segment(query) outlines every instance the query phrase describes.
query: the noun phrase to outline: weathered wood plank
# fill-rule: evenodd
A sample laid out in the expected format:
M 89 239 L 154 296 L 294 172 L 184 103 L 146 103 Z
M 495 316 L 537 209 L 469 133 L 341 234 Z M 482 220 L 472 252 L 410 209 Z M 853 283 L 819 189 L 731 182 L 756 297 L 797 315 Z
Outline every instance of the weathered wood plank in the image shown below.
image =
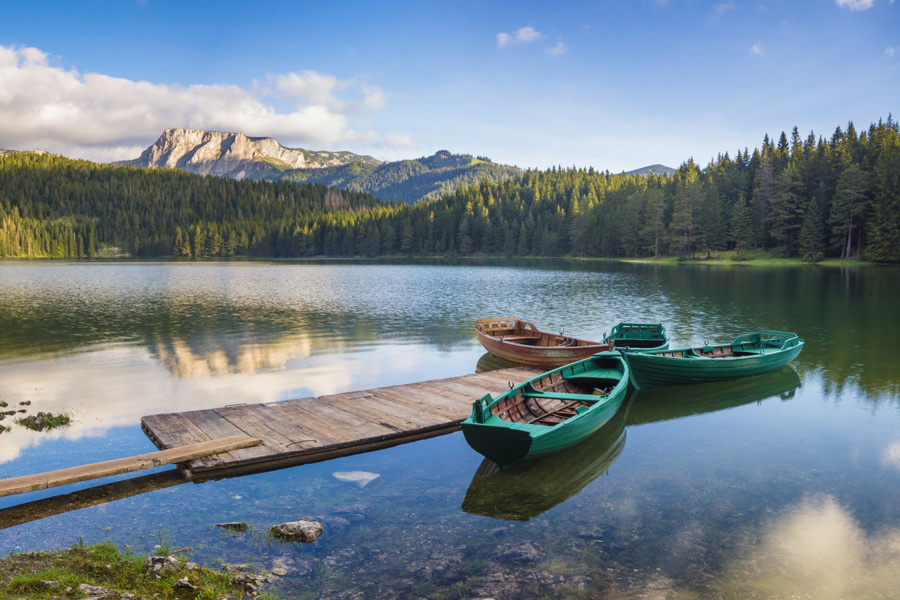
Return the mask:
M 212 439 L 237 435 L 245 435 L 247 434 L 212 409 L 189 411 L 180 414 L 191 422 Z M 214 467 L 233 461 L 275 455 L 274 451 L 261 444 L 247 448 L 238 449 L 208 457 L 197 459 L 191 462 L 190 468 L 195 469 L 201 467 Z
M 230 450 L 259 444 L 260 440 L 244 436 L 235 436 L 141 455 L 68 468 L 39 474 L 0 480 L 0 497 L 55 487 L 83 481 L 116 475 L 159 466 L 187 461 L 199 457 Z
M 537 369 L 511 368 L 503 370 L 395 386 L 255 405 L 239 405 L 207 410 L 146 417 L 141 421 L 144 429 L 156 444 L 175 445 L 204 436 L 214 439 L 236 434 L 250 435 L 263 441 L 259 446 L 193 459 L 189 464 L 195 473 L 213 477 L 217 473 L 270 468 L 274 465 L 298 464 L 367 451 L 446 433 L 457 428 L 460 421 L 469 416 L 473 402 L 486 393 L 497 394 L 506 390 L 508 380 L 517 383 L 539 374 Z
M 261 439 L 263 445 L 267 446 L 275 453 L 288 452 L 293 450 L 293 441 L 290 434 L 286 435 L 278 429 L 276 424 L 271 422 L 276 420 L 265 414 L 265 407 L 262 405 L 238 406 L 213 409 L 248 434 Z
M 305 401 L 304 406 L 310 410 L 334 423 L 338 423 L 362 436 L 371 437 L 392 433 L 397 430 L 373 422 L 369 419 L 356 415 L 352 411 L 352 407 L 345 401 L 344 406 L 337 406 L 333 403 L 317 398 L 312 398 Z

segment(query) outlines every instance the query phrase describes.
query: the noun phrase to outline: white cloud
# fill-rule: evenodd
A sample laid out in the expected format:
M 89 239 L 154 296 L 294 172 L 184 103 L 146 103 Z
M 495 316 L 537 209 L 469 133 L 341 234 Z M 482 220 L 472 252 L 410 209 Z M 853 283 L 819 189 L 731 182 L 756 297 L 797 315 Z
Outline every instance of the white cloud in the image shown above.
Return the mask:
M 497 39 L 498 47 L 502 48 L 511 45 L 525 45 L 542 39 L 543 35 L 538 31 L 531 27 L 524 27 L 519 29 L 511 34 L 502 32 L 497 34 Z
M 390 136 L 356 130 L 355 115 L 383 109 L 387 96 L 379 87 L 357 79 L 343 80 L 330 75 L 309 71 L 266 76 L 273 86 L 245 88 L 235 85 L 168 85 L 109 76 L 97 73 L 83 73 L 54 65 L 47 54 L 36 48 L 0 46 L 0 146 L 21 149 L 41 148 L 53 152 L 99 160 L 133 158 L 167 128 L 176 127 L 238 131 L 254 136 L 272 136 L 283 143 L 318 148 L 363 141 L 389 144 L 402 136 Z
M 755 43 L 751 48 L 751 53 L 755 55 L 762 55 L 764 51 L 764 49 L 761 43 Z
M 714 18 L 718 19 L 728 12 L 737 9 L 733 1 L 729 0 L 729 1 L 720 3 L 714 7 Z
M 568 50 L 567 46 L 562 42 L 558 42 L 556 45 L 546 50 L 547 53 L 552 56 L 559 56 L 563 54 Z
M 856 11 L 867 10 L 873 7 L 874 3 L 874 0 L 836 0 L 837 5 L 843 8 L 847 8 L 852 11 Z
M 888 56 L 893 56 L 898 52 L 900 52 L 900 46 L 890 46 L 885 49 L 885 55 Z

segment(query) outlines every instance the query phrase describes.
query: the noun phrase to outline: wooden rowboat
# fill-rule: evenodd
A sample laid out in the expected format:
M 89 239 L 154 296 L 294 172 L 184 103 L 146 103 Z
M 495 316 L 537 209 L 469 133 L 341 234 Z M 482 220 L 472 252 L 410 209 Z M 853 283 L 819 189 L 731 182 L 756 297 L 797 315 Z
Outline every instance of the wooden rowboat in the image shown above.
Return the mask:
M 519 461 L 505 470 L 489 459 L 484 459 L 473 476 L 461 507 L 464 512 L 505 520 L 528 521 L 581 492 L 590 483 L 607 473 L 623 450 L 626 438 L 625 427 L 630 400 L 626 399 L 614 418 L 585 440 L 564 451 L 532 460 Z
M 531 366 L 546 369 L 562 366 L 588 357 L 599 352 L 607 351 L 612 348 L 611 344 L 594 342 L 538 330 L 532 323 L 515 318 L 489 318 L 477 320 L 476 333 L 479 341 L 490 354 L 518 365 Z
M 611 419 L 617 412 L 627 392 L 629 375 L 628 367 L 619 352 L 606 352 L 553 370 L 526 381 L 493 398 L 488 393 L 474 403 L 472 414 L 461 425 L 466 440 L 472 448 L 487 458 L 504 467 L 526 457 L 537 457 L 565 449 L 587 438 Z
M 660 323 L 627 323 L 623 322 L 618 324 L 612 329 L 611 333 L 601 341 L 614 346 L 617 350 L 626 351 L 663 350 L 668 348 L 669 342 L 665 327 Z
M 742 334 L 729 344 L 659 351 L 627 352 L 622 354 L 630 367 L 631 381 L 637 389 L 667 386 L 724 381 L 756 376 L 779 368 L 787 364 L 801 352 L 804 342 L 795 333 L 763 330 L 754 333 Z

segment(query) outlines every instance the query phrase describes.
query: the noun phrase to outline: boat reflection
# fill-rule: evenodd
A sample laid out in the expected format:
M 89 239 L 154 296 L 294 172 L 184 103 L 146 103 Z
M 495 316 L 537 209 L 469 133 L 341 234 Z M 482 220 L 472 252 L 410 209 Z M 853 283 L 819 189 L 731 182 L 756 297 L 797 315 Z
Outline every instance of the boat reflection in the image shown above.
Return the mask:
M 793 398 L 801 383 L 798 375 L 789 365 L 778 370 L 759 376 L 736 381 L 668 387 L 634 391 L 627 425 L 637 425 L 682 418 L 700 414 L 714 412 L 755 402 L 778 396 L 784 401 Z
M 521 366 L 488 353 L 486 353 L 480 357 L 476 365 L 476 373 L 482 373 L 497 370 Z
M 514 464 L 505 472 L 491 460 L 484 459 L 473 476 L 462 505 L 463 512 L 507 520 L 528 521 L 578 493 L 587 485 L 608 470 L 624 448 L 625 440 L 625 427 L 630 401 L 626 400 L 615 417 L 589 439 L 564 451 L 538 459 L 524 461 Z
M 539 459 L 512 465 L 508 471 L 503 471 L 494 463 L 486 459 L 480 464 L 469 485 L 462 507 L 464 512 L 506 520 L 528 521 L 576 495 L 598 477 L 606 473 L 624 449 L 627 426 L 640 425 L 714 412 L 778 397 L 783 401 L 791 399 L 800 385 L 800 378 L 790 366 L 762 376 L 737 381 L 634 391 L 614 418 L 594 436 L 569 450 Z M 487 358 L 481 357 L 479 368 Z

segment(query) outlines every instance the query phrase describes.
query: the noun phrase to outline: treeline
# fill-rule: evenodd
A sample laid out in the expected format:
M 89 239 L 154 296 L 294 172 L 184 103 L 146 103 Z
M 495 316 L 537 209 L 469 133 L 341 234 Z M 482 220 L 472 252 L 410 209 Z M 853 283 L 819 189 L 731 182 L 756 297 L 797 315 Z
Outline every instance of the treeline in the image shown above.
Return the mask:
M 200 176 L 174 170 L 110 166 L 34 152 L 0 153 L 0 256 L 92 257 L 103 248 L 115 248 L 135 256 L 173 255 L 180 232 L 183 240 L 192 235 L 190 248 L 180 248 L 184 256 L 224 256 L 237 253 L 272 256 L 280 238 L 289 237 L 300 224 L 321 219 L 325 214 L 345 212 L 364 214 L 380 210 L 386 205 L 369 194 L 337 190 L 323 186 L 246 181 Z
M 0 157 L 0 220 L 13 213 L 50 238 L 70 236 L 68 245 L 50 243 L 40 247 L 80 249 L 79 234 L 86 254 L 89 244 L 118 244 L 137 255 L 219 256 L 248 254 L 273 257 L 419 255 L 461 255 L 650 257 L 675 254 L 686 258 L 729 249 L 746 258 L 759 249 L 781 256 L 864 258 L 881 262 L 900 262 L 900 136 L 897 123 L 889 117 L 859 134 L 852 123 L 827 139 L 811 133 L 803 139 L 797 129 L 773 142 L 766 135 L 761 148 L 722 155 L 703 168 L 689 160 L 671 176 L 618 175 L 587 169 L 532 170 L 507 181 L 473 183 L 432 201 L 409 205 L 383 203 L 368 195 L 311 185 L 231 181 L 174 172 L 100 166 L 53 157 L 17 156 L 17 168 L 6 164 L 10 157 Z M 75 244 L 65 227 L 73 228 Z

